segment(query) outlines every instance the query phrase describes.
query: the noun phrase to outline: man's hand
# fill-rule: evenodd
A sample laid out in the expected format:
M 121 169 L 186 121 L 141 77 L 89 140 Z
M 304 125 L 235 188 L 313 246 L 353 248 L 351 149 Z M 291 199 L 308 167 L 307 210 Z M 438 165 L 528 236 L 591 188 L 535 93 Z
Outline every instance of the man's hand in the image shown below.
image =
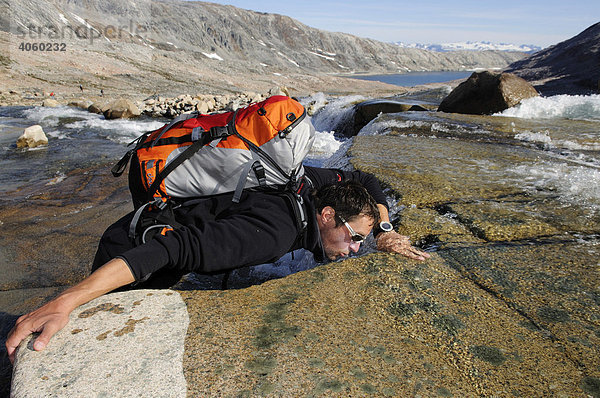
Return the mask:
M 68 323 L 70 313 L 79 306 L 89 301 L 117 288 L 135 282 L 133 275 L 124 260 L 117 258 L 109 261 L 81 282 L 65 291 L 48 303 L 36 310 L 19 318 L 13 328 L 9 333 L 6 343 L 7 352 L 10 360 L 14 363 L 15 351 L 19 344 L 29 335 L 37 332 L 41 333 L 34 343 L 34 349 L 39 352 L 46 347 L 50 339 Z
M 382 232 L 378 235 L 376 240 L 377 244 L 377 249 L 381 251 L 385 251 L 394 253 L 398 253 L 406 257 L 417 260 L 423 261 L 431 257 L 429 254 L 418 249 L 412 246 L 408 237 L 399 234 L 393 231 L 388 232 Z
M 58 301 L 52 301 L 32 312 L 22 316 L 18 319 L 15 325 L 9 333 L 6 342 L 7 353 L 12 364 L 14 363 L 15 351 L 21 341 L 31 334 L 39 332 L 41 333 L 34 342 L 33 346 L 36 351 L 40 351 L 44 349 L 52 337 L 68 323 L 70 311 L 63 306 L 59 299 Z

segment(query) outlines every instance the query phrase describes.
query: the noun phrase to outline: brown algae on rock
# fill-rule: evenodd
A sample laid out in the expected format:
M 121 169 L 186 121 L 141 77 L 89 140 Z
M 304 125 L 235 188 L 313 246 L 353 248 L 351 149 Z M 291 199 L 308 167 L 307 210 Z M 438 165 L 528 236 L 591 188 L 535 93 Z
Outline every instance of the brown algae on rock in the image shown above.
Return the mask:
M 87 318 L 92 316 L 99 312 L 103 311 L 110 312 L 116 314 L 121 314 L 124 312 L 124 308 L 118 304 L 117 305 L 110 303 L 103 303 L 97 306 L 86 310 L 82 312 L 77 316 L 80 318 Z

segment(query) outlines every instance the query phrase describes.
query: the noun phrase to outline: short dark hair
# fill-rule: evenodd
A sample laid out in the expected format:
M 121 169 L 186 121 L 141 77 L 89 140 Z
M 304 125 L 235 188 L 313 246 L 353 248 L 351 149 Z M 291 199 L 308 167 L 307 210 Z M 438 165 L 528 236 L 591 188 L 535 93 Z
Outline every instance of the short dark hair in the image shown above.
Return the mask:
M 335 217 L 336 223 L 336 227 L 342 224 L 340 217 L 348 221 L 350 221 L 361 215 L 365 215 L 372 219 L 376 225 L 379 221 L 379 212 L 376 202 L 363 185 L 352 180 L 326 185 L 320 188 L 313 193 L 316 210 L 320 213 L 326 206 L 330 206 L 335 210 L 337 217 Z

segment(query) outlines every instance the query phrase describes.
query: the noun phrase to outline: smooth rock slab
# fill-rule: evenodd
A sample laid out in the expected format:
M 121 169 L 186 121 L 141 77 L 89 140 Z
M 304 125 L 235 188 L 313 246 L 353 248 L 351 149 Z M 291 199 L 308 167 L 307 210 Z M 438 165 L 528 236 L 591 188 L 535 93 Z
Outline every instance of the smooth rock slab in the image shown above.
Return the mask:
M 168 290 L 140 290 L 110 294 L 96 299 L 74 311 L 67 326 L 54 336 L 46 350 L 39 352 L 33 351 L 33 338 L 26 339 L 18 349 L 13 375 L 11 397 L 79 397 L 88 396 L 125 397 L 136 396 L 159 397 L 184 397 L 187 391 L 182 364 L 184 341 L 189 321 L 186 307 L 179 294 Z

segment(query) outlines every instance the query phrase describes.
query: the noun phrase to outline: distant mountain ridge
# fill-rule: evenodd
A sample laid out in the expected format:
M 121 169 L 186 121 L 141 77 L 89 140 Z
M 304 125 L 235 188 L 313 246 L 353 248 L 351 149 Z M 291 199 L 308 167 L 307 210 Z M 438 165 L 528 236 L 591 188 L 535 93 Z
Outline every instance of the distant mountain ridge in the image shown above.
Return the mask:
M 495 43 L 487 41 L 469 41 L 465 42 L 457 42 L 437 44 L 406 43 L 400 42 L 394 43 L 401 47 L 408 48 L 414 48 L 437 52 L 460 51 L 504 51 L 530 53 L 534 53 L 542 49 L 542 47 L 529 44 L 522 44 L 520 45 L 508 43 Z

